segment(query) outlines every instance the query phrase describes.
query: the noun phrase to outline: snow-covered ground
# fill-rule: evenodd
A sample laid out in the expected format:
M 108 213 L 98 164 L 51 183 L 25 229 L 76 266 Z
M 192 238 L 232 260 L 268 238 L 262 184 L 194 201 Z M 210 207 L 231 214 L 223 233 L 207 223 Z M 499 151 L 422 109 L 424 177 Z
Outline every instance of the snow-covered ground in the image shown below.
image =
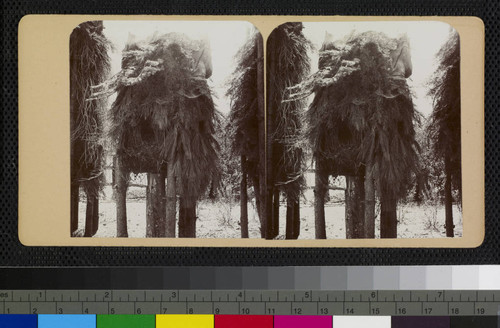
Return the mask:
M 398 238 L 434 238 L 445 237 L 444 219 L 445 215 L 443 206 L 435 206 L 425 205 L 419 206 L 401 204 L 398 208 Z M 203 201 L 198 204 L 197 238 L 239 238 L 241 233 L 239 221 L 239 203 L 232 204 L 219 202 Z M 145 216 L 146 210 L 145 200 L 128 200 L 127 205 L 128 229 L 129 237 L 145 238 L 146 222 Z M 343 204 L 328 204 L 325 208 L 327 239 L 345 239 L 345 209 Z M 95 237 L 116 237 L 116 204 L 112 201 L 100 201 L 100 211 L 99 228 Z M 299 239 L 314 239 L 314 208 L 310 205 L 302 204 L 300 211 L 301 217 L 301 227 Z M 250 238 L 260 238 L 260 223 L 253 204 L 249 203 L 248 209 L 249 215 L 249 232 Z M 455 237 L 461 237 L 463 232 L 462 215 L 458 207 L 454 206 Z M 286 206 L 281 206 L 280 211 L 280 238 L 284 238 L 285 230 L 285 222 Z M 79 213 L 79 229 L 83 232 L 86 205 L 84 200 L 80 204 Z M 379 226 L 380 222 L 377 216 L 376 223 L 376 238 L 380 238 Z

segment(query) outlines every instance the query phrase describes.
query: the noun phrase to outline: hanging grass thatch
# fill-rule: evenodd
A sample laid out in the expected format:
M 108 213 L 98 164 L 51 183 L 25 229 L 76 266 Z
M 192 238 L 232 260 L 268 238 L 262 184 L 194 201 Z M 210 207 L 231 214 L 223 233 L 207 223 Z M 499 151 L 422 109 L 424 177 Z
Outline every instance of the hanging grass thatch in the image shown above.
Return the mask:
M 447 237 L 454 237 L 454 229 L 452 209 L 453 198 L 452 191 L 455 190 L 458 194 L 457 200 L 460 205 L 462 200 L 461 171 L 461 125 L 460 60 L 460 50 L 459 35 L 455 30 L 450 32 L 450 37 L 437 54 L 438 67 L 430 82 L 431 86 L 429 94 L 433 99 L 433 111 L 430 118 L 428 133 L 435 160 L 444 164 L 444 172 L 445 176 L 443 189 L 445 198 L 446 228 Z
M 257 62 L 262 59 L 258 51 L 258 42 L 262 37 L 255 28 L 251 33 L 248 40 L 238 52 L 236 58 L 237 65 L 232 75 L 226 95 L 231 99 L 231 110 L 229 116 L 232 143 L 231 148 L 232 153 L 238 157 L 243 155 L 247 161 L 243 164 L 246 172 L 251 180 L 258 179 L 258 165 L 260 160 L 259 156 L 258 123 L 259 117 L 257 75 Z
M 439 65 L 431 81 L 431 88 L 429 94 L 434 99 L 434 106 L 428 129 L 429 136 L 432 144 L 434 153 L 438 160 L 448 155 L 453 188 L 458 191 L 460 196 L 457 200 L 461 203 L 461 117 L 460 113 L 461 109 L 460 88 L 460 51 L 459 36 L 457 32 L 453 30 L 450 34 L 450 37 L 437 54 L 437 58 Z
M 226 94 L 231 100 L 231 109 L 227 126 L 230 130 L 231 144 L 231 152 L 235 157 L 240 159 L 240 222 L 242 238 L 248 238 L 248 200 L 247 189 L 249 184 L 253 186 L 259 218 L 261 225 L 261 234 L 265 225 L 262 207 L 264 201 L 261 196 L 262 162 L 260 149 L 262 141 L 259 137 L 262 126 L 259 122 L 263 119 L 263 111 L 259 98 L 263 96 L 259 88 L 259 66 L 263 61 L 261 52 L 262 36 L 254 27 L 249 33 L 248 40 L 241 48 L 236 55 L 236 67 L 229 82 L 229 88 Z
M 319 71 L 300 84 L 290 89 L 289 99 L 299 99 L 314 93 L 315 97 L 307 114 L 309 126 L 308 135 L 316 161 L 328 174 L 352 176 L 373 176 L 381 199 L 391 203 L 391 211 L 395 210 L 395 205 L 401 194 L 408 186 L 411 174 L 417 169 L 417 159 L 418 145 L 415 139 L 415 124 L 419 124 L 419 118 L 414 108 L 411 94 L 405 79 L 411 74 L 411 62 L 408 41 L 404 36 L 399 39 L 392 39 L 377 31 L 351 35 L 344 43 L 325 42 L 320 52 Z M 391 229 L 391 237 L 395 232 L 395 224 Z M 390 221 L 394 224 L 395 216 Z
M 306 105 L 304 99 L 297 99 L 293 101 L 283 101 L 288 89 L 304 80 L 310 71 L 310 65 L 309 52 L 311 45 L 302 33 L 303 23 L 285 23 L 273 30 L 268 40 L 267 58 L 268 104 L 267 109 L 269 113 L 268 118 L 272 127 L 268 132 L 268 136 L 272 144 L 272 167 L 268 168 L 273 172 L 272 186 L 275 190 L 273 199 L 275 211 L 274 215 L 274 225 L 278 226 L 280 192 L 286 197 L 287 203 L 287 239 L 297 239 L 300 233 L 299 197 L 305 185 L 303 173 L 305 171 L 303 150 L 306 143 L 304 138 L 303 127 L 305 109 Z
M 116 146 L 126 168 L 133 172 L 157 172 L 164 170 L 167 163 L 173 166 L 179 193 L 190 206 L 202 195 L 210 184 L 218 175 L 218 145 L 214 136 L 217 113 L 206 78 L 211 77 L 211 52 L 208 42 L 201 40 L 194 40 L 181 33 L 170 33 L 162 35 L 156 35 L 144 42 L 129 42 L 123 52 L 122 67 L 120 72 L 104 84 L 94 87 L 94 98 L 117 92 L 117 97 L 111 108 L 110 115 L 111 124 L 110 135 Z
M 79 187 L 83 186 L 87 199 L 87 213 L 85 235 L 90 236 L 97 232 L 98 218 L 98 195 L 102 179 L 103 151 L 103 118 L 106 102 L 102 99 L 86 100 L 92 93 L 91 86 L 102 83 L 108 77 L 110 66 L 110 60 L 108 54 L 111 45 L 103 34 L 103 26 L 102 21 L 90 21 L 81 24 L 74 29 L 70 37 L 70 113 L 71 121 L 70 125 L 71 131 L 71 186 L 72 201 L 71 222 L 71 233 L 75 232 L 78 226 L 78 215 Z
M 103 26 L 101 21 L 93 21 L 80 24 L 73 31 L 70 37 L 70 82 L 71 140 L 74 147 L 76 159 L 79 164 L 75 173 L 83 181 L 87 181 L 101 174 L 103 139 L 103 117 L 105 109 L 105 100 L 99 99 L 91 101 L 85 101 L 91 94 L 91 86 L 102 83 L 107 77 L 110 67 L 110 60 L 108 54 L 110 43 L 102 33 Z
M 273 157 L 276 164 L 276 184 L 284 193 L 286 197 L 298 201 L 304 183 L 303 172 L 304 167 L 303 158 L 303 150 L 306 142 L 302 138 L 303 134 L 304 110 L 306 106 L 304 99 L 283 102 L 287 89 L 301 82 L 310 73 L 310 61 L 308 52 L 312 46 L 302 33 L 303 23 L 287 23 L 280 26 L 273 31 L 268 41 L 268 55 L 270 63 L 268 67 L 273 70 L 268 71 L 270 92 L 268 102 L 271 106 L 267 109 L 274 113 L 275 124 L 274 133 L 270 137 L 275 147 Z

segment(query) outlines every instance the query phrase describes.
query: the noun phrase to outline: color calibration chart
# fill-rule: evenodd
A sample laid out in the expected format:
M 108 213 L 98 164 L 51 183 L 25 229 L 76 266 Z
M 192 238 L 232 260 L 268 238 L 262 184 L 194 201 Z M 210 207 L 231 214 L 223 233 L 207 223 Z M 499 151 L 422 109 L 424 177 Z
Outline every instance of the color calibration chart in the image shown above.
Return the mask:
M 298 328 L 303 327 L 381 327 L 462 327 L 499 328 L 500 302 L 500 291 L 307 291 L 262 291 L 252 290 L 234 291 L 178 290 L 149 291 L 129 290 L 61 291 L 48 290 L 32 291 L 0 291 L 1 303 L 0 328 L 38 327 L 42 328 L 74 327 L 78 328 L 133 327 L 211 328 L 240 327 Z
M 497 317 L 490 316 L 486 317 L 399 317 L 377 316 L 353 317 L 337 316 L 293 316 L 213 315 L 89 315 L 3 315 L 0 318 L 0 327 L 5 328 L 138 328 L 267 328 L 359 328 L 363 327 L 378 328 L 415 328 L 419 327 L 426 328 L 479 328 L 498 327 Z
M 224 267 L 162 268 L 129 268 L 41 269 L 21 270 L 12 268 L 0 270 L 0 328 L 45 327 L 55 328 L 62 327 L 88 328 L 113 327 L 173 327 L 221 328 L 226 327 L 305 327 L 381 327 L 437 327 L 500 328 L 500 266 L 462 266 L 456 267 L 438 266 L 430 267 L 417 266 L 413 267 L 309 267 L 239 268 Z M 181 290 L 172 286 L 183 286 Z

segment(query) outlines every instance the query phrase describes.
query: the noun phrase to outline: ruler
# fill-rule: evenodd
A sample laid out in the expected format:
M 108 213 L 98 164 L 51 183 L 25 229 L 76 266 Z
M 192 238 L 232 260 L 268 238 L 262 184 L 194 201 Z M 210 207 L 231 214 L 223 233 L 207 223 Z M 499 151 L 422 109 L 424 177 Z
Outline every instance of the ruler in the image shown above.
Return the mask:
M 372 315 L 395 316 L 482 316 L 500 315 L 500 290 L 429 290 L 421 291 L 411 290 L 347 291 L 284 290 L 104 290 L 0 290 L 0 314 L 217 314 L 278 315 Z

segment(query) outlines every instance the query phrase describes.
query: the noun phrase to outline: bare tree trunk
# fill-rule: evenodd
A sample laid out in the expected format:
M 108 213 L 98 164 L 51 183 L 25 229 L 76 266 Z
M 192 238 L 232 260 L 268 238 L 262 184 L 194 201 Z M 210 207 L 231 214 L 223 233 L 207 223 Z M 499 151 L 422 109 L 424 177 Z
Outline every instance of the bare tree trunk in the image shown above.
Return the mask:
M 246 160 L 245 156 L 241 155 L 241 166 L 242 174 L 240 188 L 240 218 L 241 234 L 241 238 L 249 238 L 248 225 L 248 204 L 247 185 Z
M 286 239 L 298 239 L 300 232 L 300 206 L 298 201 L 294 200 L 290 197 L 287 196 L 287 200 L 286 223 Z
M 297 201 L 295 201 L 293 205 L 294 207 L 293 215 L 294 217 L 294 230 L 293 239 L 298 239 L 298 238 L 300 234 L 300 204 L 298 199 Z
M 176 181 L 173 166 L 171 163 L 168 163 L 167 169 L 166 204 L 166 237 L 175 238 L 176 234 Z
M 267 198 L 269 194 L 267 187 L 267 179 L 266 142 L 266 122 L 265 95 L 265 88 L 264 83 L 265 79 L 263 54 L 264 54 L 263 40 L 260 38 L 257 39 L 257 57 L 258 55 L 256 80 L 257 88 L 258 120 L 258 142 L 259 152 L 258 175 L 258 181 L 254 185 L 256 201 L 256 205 L 258 209 L 259 218 L 261 225 L 260 230 L 262 239 L 266 237 L 267 229 L 266 225 L 268 210 L 269 211 Z
M 364 228 L 365 232 L 364 237 L 372 239 L 375 238 L 375 190 L 374 181 L 371 163 L 368 163 L 365 168 L 364 190 L 365 194 L 365 201 Z
M 417 178 L 416 180 L 414 198 L 413 196 L 413 201 L 417 203 L 416 204 L 420 206 L 422 201 L 422 194 L 421 196 L 422 191 L 420 179 Z
M 76 232 L 78 228 L 79 214 L 79 186 L 77 182 L 72 180 L 71 185 L 71 214 L 70 212 L 71 218 L 71 224 L 70 228 L 71 236 Z
M 315 187 L 314 191 L 315 197 L 314 203 L 315 209 L 315 239 L 326 239 L 325 209 L 324 211 L 325 198 L 328 186 L 328 174 L 324 170 L 323 166 L 320 159 L 316 159 L 315 182 Z
M 179 202 L 179 238 L 196 238 L 196 201 L 187 201 L 184 197 L 180 197 Z
M 454 237 L 454 227 L 452 207 L 453 202 L 451 176 L 449 155 L 448 157 L 446 153 L 445 158 L 445 175 L 446 173 L 444 190 L 445 196 L 445 217 L 446 237 Z
M 271 82 L 270 76 L 275 70 L 275 58 L 268 57 L 266 61 L 267 67 L 267 81 L 266 88 L 267 100 L 266 113 L 267 117 L 266 126 L 266 185 L 267 190 L 266 197 L 266 239 L 272 239 L 276 237 L 276 231 L 274 222 L 277 214 L 279 218 L 279 195 L 277 198 L 274 183 L 275 165 L 273 155 L 273 150 L 275 142 L 272 138 L 274 136 L 276 109 L 273 105 L 272 96 L 274 94 L 273 85 Z M 278 209 L 276 209 L 276 205 L 278 205 Z
M 397 238 L 397 199 L 393 196 L 385 194 L 382 191 L 381 196 L 381 209 L 380 218 L 381 234 L 381 238 Z
M 270 234 L 271 239 L 272 239 L 276 238 L 279 234 L 279 227 L 280 205 L 280 192 L 278 188 L 274 188 L 273 193 L 272 213 L 271 222 L 271 236 Z
M 146 198 L 146 237 L 149 238 L 154 236 L 154 215 L 153 202 L 152 198 L 153 198 L 150 173 L 147 173 L 147 177 Z
M 354 239 L 354 231 L 353 233 L 354 227 L 354 220 L 353 216 L 355 216 L 354 210 L 355 206 L 352 202 L 355 202 L 354 188 L 352 178 L 349 176 L 345 176 L 346 183 L 345 198 L 345 221 L 346 235 L 346 239 Z
M 273 188 L 268 186 L 266 188 L 265 207 L 266 211 L 265 218 L 265 226 L 264 228 L 266 232 L 265 234 L 265 238 L 268 239 L 273 239 L 273 198 L 274 194 L 272 189 Z M 270 168 L 266 168 L 267 171 Z M 269 183 L 269 179 L 267 183 L 268 184 Z
M 87 192 L 86 195 L 87 199 L 86 210 L 86 217 L 85 230 L 84 237 L 91 237 L 95 235 L 98 229 L 99 219 L 99 201 L 97 196 L 92 192 Z
M 274 185 L 274 175 L 273 150 L 272 141 L 270 137 L 272 134 L 272 125 L 271 121 L 273 120 L 272 115 L 268 113 L 267 128 L 267 142 L 266 146 L 267 150 L 266 155 L 266 184 L 265 207 L 266 214 L 264 215 L 265 223 L 266 239 L 272 239 L 277 236 L 275 225 L 276 218 L 278 218 L 278 225 L 279 227 L 279 190 L 276 189 Z M 276 196 L 277 192 L 278 196 Z
M 146 237 L 165 237 L 166 229 L 166 217 L 165 194 L 165 176 L 160 173 L 148 173 L 147 176 L 146 206 Z
M 266 203 L 264 197 L 262 197 L 263 193 L 261 192 L 262 184 L 260 180 L 260 177 L 254 177 L 253 181 L 253 185 L 255 197 L 256 207 L 257 213 L 259 217 L 261 238 L 265 238 L 266 236 L 265 225 L 266 221 L 265 217 L 266 213 L 265 207 Z
M 364 237 L 364 222 L 365 218 L 364 197 L 364 184 L 363 177 L 357 176 L 346 176 L 345 206 L 346 235 L 346 239 L 356 239 Z
M 114 170 L 115 182 L 115 194 L 117 209 L 116 216 L 117 214 L 117 237 L 128 237 L 127 225 L 126 202 L 126 195 L 128 184 L 128 172 L 125 168 L 119 155 L 115 156 L 115 166 Z

